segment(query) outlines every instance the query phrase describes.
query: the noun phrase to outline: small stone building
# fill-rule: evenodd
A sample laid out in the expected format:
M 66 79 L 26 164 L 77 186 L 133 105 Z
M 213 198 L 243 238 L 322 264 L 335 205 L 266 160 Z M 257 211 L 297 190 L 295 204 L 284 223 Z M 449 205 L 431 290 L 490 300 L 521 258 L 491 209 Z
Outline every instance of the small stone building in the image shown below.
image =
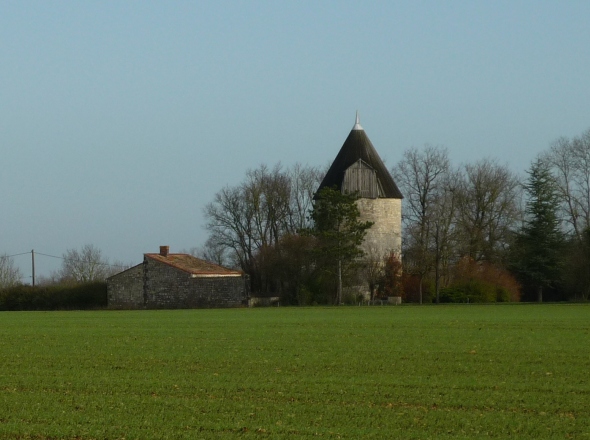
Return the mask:
M 231 307 L 238 307 L 245 304 L 249 293 L 247 276 L 242 272 L 226 268 L 186 254 L 170 254 L 168 246 L 160 246 L 160 253 L 145 253 L 143 263 L 130 268 L 107 279 L 108 304 L 110 308 L 157 309 Z

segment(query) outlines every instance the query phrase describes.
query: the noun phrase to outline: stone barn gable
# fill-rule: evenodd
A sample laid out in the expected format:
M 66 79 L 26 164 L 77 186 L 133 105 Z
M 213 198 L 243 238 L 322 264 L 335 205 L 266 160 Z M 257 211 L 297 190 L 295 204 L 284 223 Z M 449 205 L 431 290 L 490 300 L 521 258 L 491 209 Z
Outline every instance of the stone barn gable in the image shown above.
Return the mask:
M 107 279 L 108 303 L 111 308 L 157 308 L 164 309 L 187 308 L 236 307 L 243 305 L 248 295 L 248 281 L 244 273 L 214 264 L 187 254 L 170 254 L 167 246 L 162 246 L 159 253 L 144 254 L 144 262 Z

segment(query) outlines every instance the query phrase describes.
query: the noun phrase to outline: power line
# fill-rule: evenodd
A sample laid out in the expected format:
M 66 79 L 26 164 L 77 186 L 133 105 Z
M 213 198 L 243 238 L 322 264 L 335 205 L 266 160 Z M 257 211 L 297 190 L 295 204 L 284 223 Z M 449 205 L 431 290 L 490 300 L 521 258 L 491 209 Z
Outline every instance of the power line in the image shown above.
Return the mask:
M 59 259 L 64 261 L 79 262 L 88 262 L 82 259 L 68 258 L 53 255 L 39 252 L 35 251 L 35 255 L 39 255 L 52 258 Z M 127 266 L 127 264 L 114 264 L 99 262 L 95 262 L 96 265 L 112 267 L 117 268 L 121 268 Z M 10 255 L 6 256 L 10 258 L 17 256 L 26 255 L 30 255 L 31 251 L 26 252 Z
M 28 252 L 20 253 L 11 255 L 7 255 L 8 258 L 11 258 L 17 256 L 26 255 L 31 253 L 30 251 Z
M 53 258 L 59 259 L 66 260 L 66 258 L 58 256 L 56 256 L 39 252 L 34 252 L 38 255 L 40 255 Z

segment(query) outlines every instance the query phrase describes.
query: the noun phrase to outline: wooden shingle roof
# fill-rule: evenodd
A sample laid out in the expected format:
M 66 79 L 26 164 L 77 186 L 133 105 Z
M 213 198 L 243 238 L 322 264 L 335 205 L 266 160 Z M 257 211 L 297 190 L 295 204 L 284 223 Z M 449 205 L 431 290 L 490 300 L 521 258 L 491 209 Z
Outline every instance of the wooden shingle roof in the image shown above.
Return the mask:
M 360 160 L 374 169 L 378 180 L 383 190 L 383 198 L 390 198 L 401 199 L 403 196 L 398 188 L 389 172 L 359 122 L 357 114 L 356 123 L 341 148 L 338 154 L 329 169 L 319 187 L 318 192 L 325 187 L 334 187 L 341 191 L 345 172 L 351 165 Z

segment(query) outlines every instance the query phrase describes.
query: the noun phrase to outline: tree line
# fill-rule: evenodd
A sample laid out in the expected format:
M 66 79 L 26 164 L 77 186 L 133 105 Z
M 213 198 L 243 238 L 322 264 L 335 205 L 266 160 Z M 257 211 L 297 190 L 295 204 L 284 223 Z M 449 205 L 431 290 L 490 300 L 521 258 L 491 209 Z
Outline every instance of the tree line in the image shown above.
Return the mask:
M 590 129 L 581 135 L 571 139 L 560 138 L 538 156 L 522 174 L 515 173 L 506 165 L 490 158 L 459 165 L 452 164 L 446 148 L 433 146 L 408 149 L 390 171 L 404 196 L 402 255 L 364 255 L 359 245 L 370 224 L 360 222 L 354 195 L 327 190 L 321 194 L 315 194 L 327 168 L 298 164 L 288 167 L 262 165 L 246 172 L 242 183 L 222 188 L 204 208 L 208 238 L 202 247 L 192 249 L 190 253 L 221 265 L 239 268 L 249 275 L 252 292 L 257 295 L 280 296 L 285 304 L 329 303 L 360 300 L 352 287 L 364 285 L 372 298 L 383 296 L 402 296 L 409 302 L 525 301 L 546 300 L 590 300 Z M 38 284 L 81 283 L 99 281 L 130 266 L 119 262 L 110 263 L 94 245 L 86 245 L 79 249 L 69 249 L 62 255 L 62 268 Z M 22 275 L 9 256 L 3 254 L 0 258 L 0 290 L 21 284 Z
M 421 302 L 551 300 L 590 300 L 590 129 L 578 137 L 558 139 L 535 159 L 525 173 L 519 175 L 494 159 L 482 159 L 474 163 L 453 165 L 446 148 L 430 146 L 406 150 L 401 160 L 390 169 L 404 196 L 402 255 L 379 255 L 377 264 L 368 256 L 359 259 L 359 253 L 343 260 L 346 266 L 340 279 L 349 287 L 365 283 L 379 295 L 387 291 L 404 296 L 407 301 Z M 204 209 L 209 238 L 199 254 L 218 263 L 239 268 L 251 276 L 252 291 L 258 294 L 281 295 L 286 302 L 296 304 L 329 303 L 339 296 L 334 257 L 322 245 L 322 229 L 313 197 L 326 170 L 298 164 L 286 169 L 279 164 L 272 167 L 262 165 L 246 173 L 246 177 L 239 185 L 224 187 Z

